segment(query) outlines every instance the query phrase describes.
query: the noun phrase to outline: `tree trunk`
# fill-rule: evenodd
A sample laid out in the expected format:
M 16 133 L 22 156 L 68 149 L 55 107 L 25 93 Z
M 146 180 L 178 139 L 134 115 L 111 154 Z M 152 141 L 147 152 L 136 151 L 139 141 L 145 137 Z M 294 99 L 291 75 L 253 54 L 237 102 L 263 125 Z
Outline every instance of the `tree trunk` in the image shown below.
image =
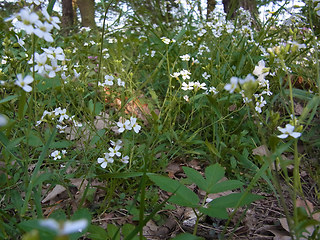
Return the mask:
M 211 12 L 212 13 L 215 8 L 216 4 L 216 0 L 207 0 L 207 17 L 206 15 L 207 21 L 210 17 Z
M 95 28 L 96 27 L 95 20 L 95 10 L 94 8 L 95 4 L 94 0 L 77 0 L 77 4 L 80 10 L 81 18 L 82 22 L 82 26 L 85 27 Z
M 224 6 L 224 11 L 227 15 L 227 19 L 229 19 L 227 20 L 235 18 L 236 14 L 235 11 L 236 13 L 236 11 L 239 7 L 239 1 L 237 0 L 222 0 L 222 2 Z
M 257 4 L 256 0 L 240 0 L 239 3 L 240 3 L 240 7 L 244 8 L 245 9 L 250 11 L 251 15 L 258 14 L 258 11 Z
M 236 15 L 236 11 L 241 7 L 245 9 L 245 10 L 249 10 L 252 15 L 258 14 L 257 1 L 255 0 L 222 0 L 224 7 L 224 11 L 227 15 L 227 19 L 231 19 L 235 17 Z
M 74 22 L 73 8 L 72 4 L 72 0 L 62 0 L 62 18 L 61 21 L 63 34 L 64 32 L 66 35 L 73 26 Z

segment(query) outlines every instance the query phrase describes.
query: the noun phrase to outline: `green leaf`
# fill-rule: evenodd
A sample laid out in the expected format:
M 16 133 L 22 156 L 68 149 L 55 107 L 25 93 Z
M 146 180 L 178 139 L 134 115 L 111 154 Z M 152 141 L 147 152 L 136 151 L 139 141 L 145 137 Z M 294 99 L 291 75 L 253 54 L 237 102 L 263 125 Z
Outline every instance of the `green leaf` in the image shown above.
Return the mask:
M 112 238 L 110 239 L 116 240 L 120 240 L 120 229 L 116 226 L 112 224 L 108 224 L 107 227 L 107 232 L 109 236 L 110 237 Z
M 199 210 L 200 212 L 205 214 L 211 217 L 215 218 L 224 219 L 228 219 L 229 217 L 228 213 L 226 209 L 226 208 L 217 207 L 211 206 L 210 206 L 207 208 L 201 207 Z
M 207 193 L 217 193 L 236 189 L 244 185 L 241 181 L 235 180 L 229 180 L 225 181 L 218 183 L 213 186 L 212 190 Z
M 203 240 L 204 238 L 193 235 L 189 233 L 182 233 L 184 234 L 180 234 L 173 239 L 174 240 Z
M 87 236 L 89 239 L 96 240 L 106 240 L 108 238 L 108 234 L 107 233 L 102 227 L 94 225 L 90 225 L 88 229 L 89 235 Z
M 34 186 L 36 186 L 49 179 L 50 179 L 53 174 L 50 172 L 46 172 L 42 174 L 36 178 L 34 182 Z
M 124 224 L 122 227 L 122 233 L 124 237 L 130 236 L 129 235 L 135 228 L 135 226 L 131 224 Z M 131 239 L 133 240 L 138 240 L 139 238 L 140 237 L 136 236 Z
M 249 193 L 245 196 L 244 197 L 244 193 L 235 193 L 225 196 L 215 199 L 209 203 L 209 205 L 215 207 L 220 208 L 218 207 L 225 208 L 231 208 L 239 206 L 244 206 L 249 204 L 257 200 L 259 200 L 263 198 L 262 196 L 256 195 Z
M 56 1 L 57 0 L 51 0 L 47 8 L 47 11 L 49 15 L 52 15 L 53 8 Z
M 207 183 L 207 187 L 205 191 L 207 192 L 211 192 L 213 189 L 215 184 L 224 177 L 225 171 L 223 167 L 222 168 L 219 164 L 215 164 L 210 166 L 205 169 L 205 174 Z
M 197 185 L 200 189 L 205 190 L 206 190 L 207 186 L 207 184 L 205 180 L 199 172 L 191 168 L 187 167 L 182 167 L 185 173 L 189 179 Z
M 5 98 L 1 100 L 0 99 L 0 104 L 10 101 L 14 99 L 18 98 L 18 95 L 10 95 Z
M 177 181 L 170 179 L 170 178 L 158 175 L 149 175 L 149 178 L 158 186 L 163 190 L 164 190 L 168 192 L 174 193 L 176 194 L 172 196 L 169 201 L 170 202 L 177 204 L 181 206 L 194 207 L 198 207 L 199 199 L 197 195 L 192 191 L 188 188 Z
M 27 142 L 30 146 L 37 147 L 42 146 L 43 144 L 42 139 L 35 135 L 31 132 L 27 137 Z
M 94 104 L 92 99 L 90 99 L 88 103 L 88 107 L 90 115 L 91 114 L 93 114 L 94 110 Z

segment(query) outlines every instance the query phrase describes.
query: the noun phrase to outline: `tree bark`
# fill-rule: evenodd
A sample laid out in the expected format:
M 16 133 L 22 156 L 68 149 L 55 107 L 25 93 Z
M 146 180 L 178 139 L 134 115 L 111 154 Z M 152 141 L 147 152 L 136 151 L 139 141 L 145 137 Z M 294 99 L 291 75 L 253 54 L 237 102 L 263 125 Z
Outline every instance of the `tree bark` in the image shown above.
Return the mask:
M 207 0 L 207 17 L 206 15 L 207 21 L 210 17 L 211 12 L 212 13 L 215 8 L 216 4 L 216 0 Z
M 62 0 L 62 20 L 61 18 L 62 29 L 63 33 L 67 34 L 71 28 L 72 28 L 74 24 L 74 20 L 73 9 L 72 0 Z
M 236 11 L 241 7 L 245 9 L 245 10 L 249 10 L 252 15 L 257 14 L 258 14 L 257 1 L 255 0 L 223 0 L 224 10 L 224 11 L 227 15 L 227 19 L 230 19 L 235 18 L 236 14 Z
M 224 11 L 227 15 L 227 19 L 231 19 L 235 18 L 236 14 L 236 11 L 239 7 L 239 1 L 237 0 L 222 0 L 222 2 L 224 6 Z
M 251 14 L 251 15 L 258 14 L 257 1 L 255 0 L 241 0 L 239 1 L 240 7 L 241 7 L 245 9 L 245 10 L 249 10 Z
M 95 10 L 94 8 L 95 4 L 94 0 L 77 0 L 77 4 L 80 10 L 81 18 L 82 22 L 82 26 L 85 27 L 95 28 L 96 27 L 95 20 Z

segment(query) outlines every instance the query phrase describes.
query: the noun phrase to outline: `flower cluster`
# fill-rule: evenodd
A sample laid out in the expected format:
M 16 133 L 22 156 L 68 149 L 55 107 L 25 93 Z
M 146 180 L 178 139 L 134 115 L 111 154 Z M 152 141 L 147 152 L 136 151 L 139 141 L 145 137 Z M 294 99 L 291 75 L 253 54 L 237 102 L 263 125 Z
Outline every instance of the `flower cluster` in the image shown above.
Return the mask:
M 114 162 L 114 158 L 117 157 L 121 159 L 119 160 L 123 163 L 127 164 L 129 161 L 129 157 L 127 156 L 122 156 L 122 154 L 120 151 L 120 150 L 122 147 L 122 141 L 120 140 L 116 141 L 118 142 L 110 141 L 112 147 L 109 147 L 108 152 L 104 153 L 104 157 L 100 158 L 97 159 L 97 161 L 101 166 L 102 168 L 106 168 L 108 164 L 108 163 L 112 163 Z
M 32 58 L 28 63 L 31 64 L 35 63 L 34 67 L 31 67 L 30 70 L 33 71 L 33 69 L 40 75 L 44 77 L 48 77 L 51 78 L 55 77 L 57 72 L 60 72 L 64 68 L 58 64 L 58 61 L 64 61 L 65 59 L 65 55 L 62 48 L 60 47 L 55 48 L 51 47 L 47 48 L 41 48 L 44 52 L 40 54 L 36 52 L 34 55 L 34 62 Z
M 115 78 L 111 75 L 106 75 L 105 78 L 105 82 L 101 83 L 100 81 L 98 84 L 98 86 L 106 87 L 109 86 L 113 86 L 114 84 L 114 82 Z M 123 81 L 119 78 L 116 80 L 118 85 L 119 86 L 125 87 L 125 82 Z
M 181 89 L 185 91 L 190 90 L 194 90 L 196 92 L 201 89 L 206 90 L 207 90 L 206 83 L 201 83 L 198 81 L 194 82 L 187 82 L 189 83 L 183 82 L 182 85 Z
M 190 79 L 191 72 L 185 69 L 184 69 L 179 72 L 175 72 L 172 74 L 170 74 L 170 76 L 175 78 L 178 79 L 180 75 L 181 75 L 181 76 L 184 80 L 189 79 Z
M 320 0 L 313 0 L 314 3 L 317 4 L 315 8 L 316 13 L 319 17 L 320 15 Z
M 224 86 L 224 89 L 230 93 L 234 93 L 236 89 L 242 89 L 239 91 L 243 98 L 244 103 L 252 102 L 252 96 L 255 100 L 255 108 L 256 112 L 261 113 L 263 108 L 267 103 L 263 96 L 264 95 L 272 96 L 269 86 L 269 81 L 264 78 L 269 74 L 269 68 L 265 68 L 265 63 L 262 59 L 255 68 L 253 72 L 254 75 L 257 76 L 257 80 L 252 74 L 249 74 L 243 79 L 236 77 L 231 77 L 230 82 Z
M 122 118 L 121 117 L 117 123 L 118 128 L 118 132 L 121 133 L 125 131 L 126 130 L 134 130 L 134 132 L 139 133 L 141 127 L 137 122 L 137 118 L 131 117 L 130 116 L 130 120 L 127 120 Z
M 53 38 L 51 32 L 53 28 L 60 29 L 59 25 L 60 21 L 58 17 L 51 17 L 48 13 L 46 9 L 44 9 L 39 12 L 34 12 L 30 10 L 31 9 L 26 7 L 21 9 L 19 13 L 15 14 L 6 21 L 12 20 L 12 23 L 17 31 L 24 30 L 28 34 L 34 34 L 40 38 L 41 38 L 48 42 L 53 42 Z
M 60 123 L 56 125 L 56 127 L 60 133 L 64 133 L 64 129 L 68 126 L 66 125 L 59 125 L 61 124 L 65 124 L 65 121 L 63 120 L 68 120 L 72 122 L 75 127 L 82 127 L 82 124 L 75 120 L 74 119 L 75 116 L 71 116 L 67 115 L 66 110 L 67 109 L 62 109 L 59 107 L 60 108 L 56 108 L 55 110 L 50 112 L 46 110 L 44 111 L 42 116 L 40 120 L 38 122 L 37 120 L 36 126 L 38 126 L 47 118 L 51 120 L 55 119 L 56 117 L 58 122 Z

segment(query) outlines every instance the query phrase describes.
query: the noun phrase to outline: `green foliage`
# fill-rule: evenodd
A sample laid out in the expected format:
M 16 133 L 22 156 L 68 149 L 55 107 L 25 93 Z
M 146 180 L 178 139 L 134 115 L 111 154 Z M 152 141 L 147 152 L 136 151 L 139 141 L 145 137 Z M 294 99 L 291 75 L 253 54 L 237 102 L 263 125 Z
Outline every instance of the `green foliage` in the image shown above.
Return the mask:
M 157 187 L 172 193 L 168 202 L 195 209 L 198 219 L 203 215 L 230 220 L 227 208 L 239 208 L 261 198 L 249 192 L 259 184 L 271 191 L 281 200 L 283 193 L 277 182 L 278 174 L 285 178 L 293 200 L 294 210 L 285 213 L 289 221 L 291 235 L 301 236 L 308 226 L 315 226 L 319 223 L 311 218 L 311 213 L 303 211 L 295 205 L 296 196 L 302 195 L 299 171 L 307 157 L 319 154 L 319 78 L 317 26 L 312 25 L 320 20 L 313 3 L 308 3 L 301 13 L 292 16 L 285 22 L 278 21 L 286 6 L 271 14 L 265 24 L 256 20 L 254 25 L 245 11 L 232 21 L 225 21 L 224 15 L 215 12 L 212 21 L 205 22 L 197 16 L 195 0 L 187 7 L 166 1 L 147 1 L 143 4 L 131 0 L 125 13 L 119 0 L 112 9 L 121 13 L 117 21 L 94 30 L 81 29 L 75 34 L 64 36 L 54 27 L 50 32 L 55 41 L 51 42 L 36 34 L 29 34 L 6 18 L 8 13 L 19 12 L 23 3 L 35 12 L 41 21 L 53 22 L 38 11 L 41 7 L 32 7 L 24 1 L 17 3 L 0 3 L 0 40 L 1 46 L 0 85 L 0 142 L 1 146 L 0 167 L 0 193 L 1 197 L 0 220 L 0 238 L 20 238 L 24 233 L 24 239 L 53 238 L 56 233 L 42 228 L 35 219 L 52 218 L 63 223 L 68 219 L 75 220 L 84 218 L 91 222 L 91 216 L 101 217 L 106 212 L 124 208 L 139 222 L 137 226 L 126 224 L 119 226 L 109 224 L 106 229 L 92 224 L 87 228 L 91 239 L 142 239 L 142 227 L 163 208 L 166 202 L 158 203 Z M 187 167 L 182 168 L 188 179 L 179 181 L 155 174 L 163 171 L 168 164 L 176 160 L 191 161 L 207 166 L 203 173 Z M 61 209 L 48 214 L 48 208 L 58 204 L 58 197 L 50 203 L 42 202 L 57 185 L 65 186 L 68 197 L 87 210 L 77 210 L 67 204 Z M 279 128 L 289 124 L 294 127 L 294 132 L 302 134 L 298 140 L 291 135 L 284 139 L 279 139 Z M 30 93 L 17 84 L 17 74 L 33 77 Z M 202 200 L 182 182 L 193 183 L 207 194 Z M 207 195 L 239 189 L 241 190 L 206 203 Z M 76 187 L 80 196 L 72 194 L 71 182 L 80 179 L 81 185 Z M 52 10 L 56 0 L 51 0 L 48 5 L 42 4 L 52 16 L 58 15 Z M 239 80 L 232 92 L 226 89 L 233 76 Z M 109 9 L 103 0 L 96 8 L 101 12 Z M 193 235 L 183 234 L 175 239 L 200 239 Z M 293 177 L 286 170 L 289 165 L 294 165 Z M 46 54 L 45 61 L 41 63 L 37 55 Z M 306 153 L 299 153 L 298 144 L 303 145 Z M 71 239 L 79 238 L 82 233 L 70 234 Z M 54 60 L 61 48 L 64 56 Z M 52 55 L 48 54 L 53 48 L 58 52 Z M 149 187 L 148 178 L 156 184 Z M 292 160 L 287 160 L 284 155 L 292 156 Z M 220 181 L 226 176 L 232 180 Z M 177 14 L 168 13 L 176 8 Z M 137 119 L 132 125 L 130 117 Z M 262 5 L 270 1 L 258 1 Z M 123 132 L 119 131 L 126 122 Z M 314 235 L 320 230 L 315 227 Z M 106 84 L 108 79 L 114 82 Z
M 214 199 L 206 207 L 204 204 L 209 193 L 218 193 L 237 189 L 243 186 L 242 182 L 235 180 L 231 180 L 221 181 L 225 173 L 224 168 L 217 164 L 209 166 L 205 170 L 205 178 L 197 171 L 191 168 L 183 167 L 183 169 L 189 181 L 196 184 L 201 190 L 206 192 L 205 198 L 200 204 L 200 200 L 196 194 L 184 185 L 177 181 L 163 176 L 149 175 L 149 178 L 158 186 L 163 190 L 173 193 L 170 197 L 169 202 L 179 205 L 192 208 L 196 212 L 201 212 L 197 214 L 197 222 L 195 226 L 195 233 L 197 228 L 197 224 L 202 214 L 208 215 L 211 217 L 223 219 L 229 219 L 227 208 L 237 208 L 251 203 L 262 198 L 261 196 L 245 193 L 247 192 L 234 193 Z

